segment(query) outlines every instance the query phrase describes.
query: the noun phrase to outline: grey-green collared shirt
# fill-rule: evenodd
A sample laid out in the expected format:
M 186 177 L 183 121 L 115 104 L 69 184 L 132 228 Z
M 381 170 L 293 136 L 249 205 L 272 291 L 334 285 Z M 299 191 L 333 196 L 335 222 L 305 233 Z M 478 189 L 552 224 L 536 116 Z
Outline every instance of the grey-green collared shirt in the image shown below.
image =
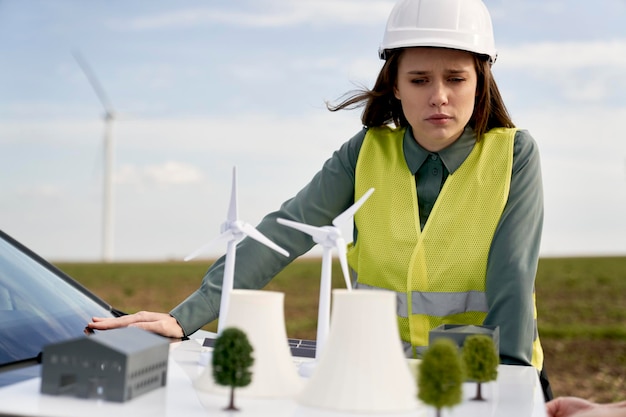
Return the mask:
M 515 136 L 513 166 L 509 197 L 493 238 L 487 266 L 486 291 L 489 310 L 484 324 L 500 326 L 500 354 L 503 363 L 530 365 L 536 329 L 533 296 L 543 220 L 543 196 L 539 153 L 535 142 L 527 131 L 518 130 Z M 366 132 L 364 128 L 334 152 L 315 176 L 295 197 L 283 203 L 278 211 L 268 214 L 256 228 L 290 253 L 290 257 L 285 257 L 248 237 L 238 244 L 235 271 L 235 288 L 259 289 L 263 287 L 279 272 L 294 259 L 310 250 L 315 245 L 310 236 L 277 223 L 276 218 L 280 217 L 317 226 L 327 225 L 354 202 L 355 167 Z M 422 228 L 447 177 L 460 166 L 472 150 L 476 140 L 473 130 L 467 127 L 461 137 L 450 146 L 436 153 L 429 152 L 417 144 L 409 128 L 404 139 L 404 152 L 407 165 L 416 178 L 421 224 Z M 199 289 L 171 311 L 187 336 L 218 317 L 224 262 L 223 256 L 209 268 Z M 358 231 L 354 230 L 354 238 L 358 239 Z

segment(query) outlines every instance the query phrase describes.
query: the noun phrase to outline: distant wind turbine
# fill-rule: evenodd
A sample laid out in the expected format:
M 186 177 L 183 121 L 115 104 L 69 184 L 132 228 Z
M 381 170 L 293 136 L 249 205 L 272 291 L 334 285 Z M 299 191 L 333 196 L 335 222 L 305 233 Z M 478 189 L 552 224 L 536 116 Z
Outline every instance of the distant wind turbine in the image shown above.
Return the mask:
M 222 242 L 227 241 L 227 246 L 221 295 L 220 308 L 218 326 L 218 334 L 221 333 L 226 323 L 225 319 L 228 311 L 230 295 L 233 288 L 236 251 L 236 244 L 246 236 L 252 238 L 285 256 L 289 256 L 288 252 L 274 243 L 251 225 L 239 219 L 238 214 L 236 167 L 233 167 L 232 176 L 232 185 L 230 201 L 227 215 L 227 219 L 221 226 L 220 230 L 221 234 L 183 259 L 189 261 L 216 244 Z
M 353 217 L 356 212 L 370 196 L 374 192 L 374 188 L 370 188 L 359 200 L 346 210 L 340 214 L 332 221 L 332 225 L 318 227 L 305 224 L 282 218 L 278 218 L 277 222 L 292 228 L 299 230 L 312 236 L 314 242 L 320 244 L 323 248 L 322 266 L 319 301 L 318 312 L 317 335 L 316 348 L 316 360 L 318 360 L 323 349 L 329 332 L 330 318 L 331 281 L 332 263 L 332 250 L 337 248 L 338 256 L 346 284 L 346 286 L 350 291 L 352 288 L 349 273 L 346 252 L 346 243 L 342 236 L 340 226 L 344 221 Z
M 103 165 L 103 197 L 102 220 L 102 260 L 109 263 L 113 258 L 113 243 L 114 211 L 113 207 L 114 193 L 112 176 L 114 164 L 114 148 L 112 132 L 113 123 L 115 119 L 116 115 L 112 105 L 97 78 L 85 59 L 77 50 L 73 52 L 74 57 L 89 81 L 104 110 L 103 121 L 104 119 L 104 129 L 103 146 L 104 150 Z

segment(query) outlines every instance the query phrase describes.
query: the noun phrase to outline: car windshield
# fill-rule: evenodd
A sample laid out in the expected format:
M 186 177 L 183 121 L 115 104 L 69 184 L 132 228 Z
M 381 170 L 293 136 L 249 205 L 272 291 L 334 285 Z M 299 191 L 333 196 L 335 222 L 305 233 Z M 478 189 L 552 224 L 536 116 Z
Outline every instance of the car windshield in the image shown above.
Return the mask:
M 0 231 L 0 367 L 12 363 L 32 359 L 38 356 L 45 345 L 77 337 L 83 335 L 87 324 L 93 316 L 109 317 L 113 315 L 110 307 L 79 284 Z

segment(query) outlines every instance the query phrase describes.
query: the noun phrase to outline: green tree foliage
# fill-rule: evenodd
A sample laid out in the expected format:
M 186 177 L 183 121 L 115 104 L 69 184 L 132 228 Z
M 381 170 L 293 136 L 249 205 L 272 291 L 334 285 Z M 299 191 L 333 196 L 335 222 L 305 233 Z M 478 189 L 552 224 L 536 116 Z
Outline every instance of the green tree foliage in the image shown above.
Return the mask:
M 234 392 L 236 387 L 244 387 L 250 384 L 252 378 L 252 374 L 249 369 L 255 360 L 252 356 L 253 349 L 246 335 L 241 329 L 230 327 L 223 330 L 215 342 L 212 357 L 212 371 L 215 382 L 220 385 L 231 387 L 230 396 L 230 402 L 226 410 L 237 410 L 234 404 Z
M 482 393 L 482 383 L 491 381 L 497 379 L 497 369 L 499 361 L 499 357 L 492 339 L 485 335 L 473 335 L 467 337 L 464 342 L 462 352 L 462 359 L 464 363 L 467 376 L 470 379 L 477 382 L 477 390 L 476 395 L 472 400 L 484 400 Z
M 434 341 L 424 354 L 419 368 L 418 377 L 418 398 L 426 404 L 434 406 L 437 410 L 437 417 L 441 416 L 441 409 L 444 407 L 452 407 L 461 402 L 462 398 L 462 385 L 464 378 L 464 374 L 463 365 L 456 344 L 449 339 L 441 338 Z

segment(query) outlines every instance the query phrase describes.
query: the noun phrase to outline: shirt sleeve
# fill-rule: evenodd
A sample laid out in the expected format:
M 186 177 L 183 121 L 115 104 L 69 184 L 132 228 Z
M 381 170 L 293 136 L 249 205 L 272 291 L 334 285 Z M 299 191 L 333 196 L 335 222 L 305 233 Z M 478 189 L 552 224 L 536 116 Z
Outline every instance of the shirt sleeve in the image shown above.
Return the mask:
M 535 141 L 527 131 L 521 130 L 516 133 L 514 145 L 514 157 L 509 197 L 493 238 L 487 265 L 486 288 L 489 310 L 484 325 L 498 325 L 500 330 L 500 355 L 503 363 L 523 365 L 531 365 L 533 342 L 536 336 L 536 321 L 534 315 L 534 292 L 543 222 L 543 193 L 539 153 Z
M 276 218 L 283 218 L 316 226 L 329 225 L 335 217 L 349 207 L 354 202 L 354 177 L 357 158 L 366 133 L 364 129 L 348 141 L 325 162 L 322 168 L 304 188 L 293 198 L 283 203 L 279 210 L 271 213 L 264 217 L 257 227 L 260 232 L 280 246 L 288 251 L 290 255 L 286 257 L 250 238 L 243 239 L 237 246 L 235 265 L 234 288 L 261 289 L 277 274 L 296 258 L 310 250 L 315 244 L 309 235 L 277 223 Z M 185 300 L 173 309 L 170 313 L 179 323 L 185 335 L 189 335 L 218 317 L 223 276 L 225 255 L 210 267 L 204 276 L 200 287 Z

